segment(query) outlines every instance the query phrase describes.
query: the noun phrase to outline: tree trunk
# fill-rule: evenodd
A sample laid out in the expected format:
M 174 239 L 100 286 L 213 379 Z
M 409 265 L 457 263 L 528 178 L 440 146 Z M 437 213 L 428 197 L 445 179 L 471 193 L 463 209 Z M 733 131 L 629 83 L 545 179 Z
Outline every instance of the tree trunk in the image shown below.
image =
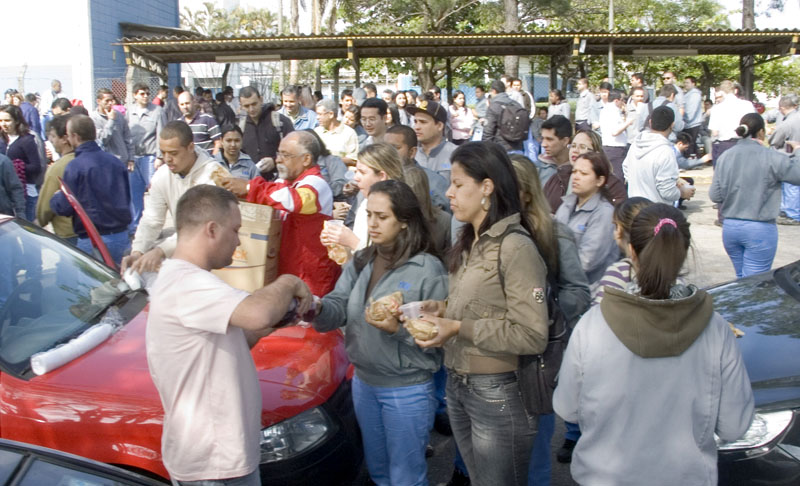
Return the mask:
M 519 28 L 519 23 L 518 0 L 503 0 L 504 10 L 504 22 L 503 27 L 505 32 L 516 32 Z M 504 56 L 504 66 L 505 74 L 515 77 L 518 77 L 519 73 L 519 56 Z
M 752 100 L 753 96 L 754 76 L 754 55 L 740 56 L 740 79 L 744 92 L 740 94 L 747 100 Z M 754 0 L 743 0 L 742 21 L 742 29 L 755 29 L 754 8 Z
M 430 58 L 419 57 L 415 59 L 417 68 L 419 85 L 424 93 L 433 87 L 435 83 L 432 66 L 435 60 L 430 59 L 430 65 L 428 61 Z
M 299 0 L 291 0 L 290 5 L 290 17 L 291 15 L 290 26 L 292 35 L 299 35 Z M 298 84 L 299 78 L 299 60 L 291 60 L 290 65 L 289 84 L 293 85 Z
M 222 86 L 223 88 L 228 85 L 228 77 L 231 65 L 230 63 L 226 63 L 221 77 L 222 79 Z

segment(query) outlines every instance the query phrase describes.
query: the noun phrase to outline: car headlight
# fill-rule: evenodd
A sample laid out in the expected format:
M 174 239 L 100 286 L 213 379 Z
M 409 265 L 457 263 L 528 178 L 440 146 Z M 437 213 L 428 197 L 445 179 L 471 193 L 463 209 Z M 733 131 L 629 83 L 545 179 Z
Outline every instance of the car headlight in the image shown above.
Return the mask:
M 793 416 L 793 412 L 789 410 L 783 411 L 756 413 L 750 426 L 742 437 L 734 441 L 722 441 L 715 436 L 717 444 L 718 450 L 722 451 L 726 451 L 746 449 L 756 449 L 764 446 L 770 443 L 784 431 L 791 423 Z
M 261 464 L 289 459 L 310 449 L 322 442 L 329 436 L 335 433 L 336 427 L 322 408 L 318 407 L 306 411 L 267 428 L 261 430 L 260 446 L 261 450 Z

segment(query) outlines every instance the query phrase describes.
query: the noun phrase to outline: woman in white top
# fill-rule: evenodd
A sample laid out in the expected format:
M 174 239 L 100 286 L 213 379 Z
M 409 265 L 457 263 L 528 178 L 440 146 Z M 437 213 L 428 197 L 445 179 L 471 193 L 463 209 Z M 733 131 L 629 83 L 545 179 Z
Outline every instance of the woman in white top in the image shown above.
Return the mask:
M 552 89 L 549 94 L 548 119 L 556 115 L 562 115 L 568 120 L 570 120 L 571 112 L 570 104 L 565 100 L 561 91 L 557 89 Z
M 379 142 L 365 147 L 359 152 L 356 164 L 355 181 L 359 189 L 358 204 L 355 210 L 355 218 L 352 230 L 344 225 L 327 225 L 320 234 L 320 241 L 327 246 L 337 244 L 354 251 L 364 248 L 369 245 L 369 241 L 366 212 L 366 200 L 372 185 L 377 182 L 385 180 L 397 180 L 404 182 L 402 162 L 396 149 L 387 143 Z
M 464 92 L 460 90 L 455 90 L 452 103 L 449 108 L 450 124 L 452 131 L 452 143 L 459 145 L 471 139 L 474 122 L 473 111 L 466 107 L 465 96 Z

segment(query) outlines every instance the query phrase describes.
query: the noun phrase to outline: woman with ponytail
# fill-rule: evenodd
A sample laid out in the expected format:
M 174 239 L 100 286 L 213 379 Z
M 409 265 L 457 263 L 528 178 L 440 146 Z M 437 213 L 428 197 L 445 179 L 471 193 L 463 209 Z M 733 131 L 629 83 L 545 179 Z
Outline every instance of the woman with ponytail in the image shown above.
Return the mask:
M 715 436 L 727 441 L 738 439 L 748 428 L 753 415 L 754 403 L 750 382 L 732 331 L 726 321 L 714 311 L 711 297 L 701 289 L 676 283 L 690 246 L 689 224 L 678 209 L 661 203 L 642 208 L 631 224 L 628 246 L 638 285 L 624 290 L 607 287 L 601 304 L 593 307 L 581 318 L 572 334 L 561 367 L 553 401 L 555 411 L 566 421 L 579 423 L 582 434 L 574 450 L 571 466 L 572 478 L 580 484 L 653 485 L 695 484 L 712 485 L 717 483 L 717 452 Z
M 765 127 L 763 118 L 754 112 L 744 116 L 736 130 L 741 139 L 718 159 L 709 193 L 710 199 L 720 205 L 723 222 L 723 244 L 731 260 L 738 278 L 770 270 L 777 250 L 778 233 L 776 223 L 780 211 L 781 193 L 781 183 L 800 184 L 800 163 L 783 153 L 770 149 L 763 145 Z

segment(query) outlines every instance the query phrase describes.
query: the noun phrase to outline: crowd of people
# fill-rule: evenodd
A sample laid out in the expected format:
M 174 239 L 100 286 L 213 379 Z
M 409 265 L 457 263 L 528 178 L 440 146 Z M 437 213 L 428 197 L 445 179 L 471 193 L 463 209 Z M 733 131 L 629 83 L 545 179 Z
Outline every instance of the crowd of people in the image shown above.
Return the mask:
M 712 483 L 716 475 L 714 435 L 733 441 L 747 430 L 754 410 L 750 383 L 730 327 L 714 310 L 710 295 L 680 278 L 692 239 L 683 206 L 696 192 L 685 171 L 710 164 L 716 167 L 709 197 L 718 204 L 723 243 L 739 278 L 770 269 L 777 246 L 777 223 L 800 224 L 800 166 L 789 153 L 800 143 L 800 120 L 796 95 L 779 99 L 780 122 L 767 141 L 765 120 L 728 80 L 717 86 L 718 100 L 707 108 L 694 77 L 687 76 L 681 89 L 673 72 L 665 72 L 656 98 L 640 73 L 631 75 L 628 94 L 604 81 L 595 92 L 580 78 L 575 109 L 559 90 L 551 90 L 547 107 L 537 105 L 518 79 L 508 76 L 475 88 L 478 103 L 469 108 L 464 91 L 455 91 L 448 106 L 439 88 L 378 93 L 374 84 L 343 90 L 337 103 L 305 87 L 289 86 L 280 91 L 281 104 L 266 103 L 256 88 L 224 89 L 214 98 L 211 90 L 161 89 L 153 99 L 147 84 L 135 84 L 130 106 L 119 105 L 109 90 L 99 89 L 93 111 L 65 98 L 56 80 L 49 95 L 17 103 L 14 92 L 0 109 L 0 211 L 41 224 L 88 253 L 94 252 L 88 231 L 59 187 L 59 177 L 81 203 L 121 271 L 157 272 L 148 325 L 148 360 L 165 408 L 163 460 L 176 482 L 241 478 L 241 484 L 258 484 L 256 396 L 252 361 L 242 357 L 210 372 L 216 356 L 248 348 L 273 330 L 294 299 L 296 310 L 321 333 L 344 329 L 345 348 L 353 366 L 352 397 L 371 481 L 379 485 L 427 484 L 426 452 L 431 428 L 454 436 L 457 449 L 451 485 L 548 485 L 555 412 L 567 422 L 567 436 L 556 458 L 570 463 L 576 481 L 616 484 Z M 236 198 L 273 207 L 283 219 L 278 281 L 252 294 L 235 290 L 207 272 L 230 264 L 240 223 Z M 546 363 L 562 370 L 540 389 L 524 378 L 522 363 L 551 349 L 553 315 L 561 315 L 571 335 L 562 361 Z M 235 434 L 215 427 L 196 449 L 187 407 L 198 417 L 217 417 Z M 436 332 L 418 335 L 398 305 L 420 301 L 421 316 Z M 672 438 L 655 445 L 647 438 L 656 434 Z M 201 391 L 214 398 L 194 403 Z

